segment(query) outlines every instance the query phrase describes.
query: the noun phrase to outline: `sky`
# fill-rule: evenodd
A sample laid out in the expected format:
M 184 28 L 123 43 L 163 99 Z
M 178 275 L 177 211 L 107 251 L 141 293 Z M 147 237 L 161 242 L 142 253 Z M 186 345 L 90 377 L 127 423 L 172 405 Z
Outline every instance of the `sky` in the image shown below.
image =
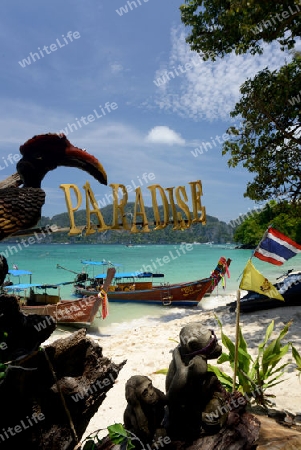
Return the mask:
M 60 168 L 48 173 L 41 184 L 47 195 L 41 214 L 49 217 L 67 211 L 64 194 L 59 184 L 76 184 L 84 195 L 83 185 L 89 181 L 97 201 L 102 205 L 110 203 L 112 190 L 109 184 L 118 183 L 134 187 L 129 190 L 129 201 L 135 201 L 134 188 L 141 185 L 144 203 L 151 207 L 151 195 L 147 187 L 152 184 L 158 184 L 164 188 L 185 186 L 190 201 L 189 182 L 201 180 L 203 188 L 202 203 L 208 214 L 228 223 L 242 214 L 246 214 L 258 205 L 243 195 L 252 176 L 241 166 L 234 169 L 227 166 L 229 155 L 222 156 L 222 145 L 226 138 L 225 132 L 231 124 L 239 124 L 239 120 L 230 119 L 230 112 L 240 97 L 239 89 L 242 83 L 265 67 L 275 70 L 289 58 L 275 43 L 265 47 L 264 55 L 230 55 L 215 62 L 203 62 L 198 54 L 191 51 L 185 40 L 189 30 L 182 25 L 179 7 L 182 1 L 172 0 L 84 0 L 45 1 L 1 0 L 0 55 L 1 60 L 0 85 L 0 181 L 14 173 L 20 145 L 36 134 L 64 132 L 72 144 L 85 149 L 99 159 L 108 174 L 108 186 L 101 185 L 88 174 L 75 168 Z

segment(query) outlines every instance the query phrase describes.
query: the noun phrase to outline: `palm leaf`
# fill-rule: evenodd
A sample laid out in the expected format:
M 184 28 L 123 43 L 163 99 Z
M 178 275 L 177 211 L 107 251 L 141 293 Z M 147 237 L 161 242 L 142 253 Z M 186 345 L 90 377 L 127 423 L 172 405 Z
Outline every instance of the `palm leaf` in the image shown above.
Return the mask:
M 169 368 L 162 368 L 164 369 L 160 369 L 152 373 L 155 374 L 160 374 L 167 375 L 168 369 Z

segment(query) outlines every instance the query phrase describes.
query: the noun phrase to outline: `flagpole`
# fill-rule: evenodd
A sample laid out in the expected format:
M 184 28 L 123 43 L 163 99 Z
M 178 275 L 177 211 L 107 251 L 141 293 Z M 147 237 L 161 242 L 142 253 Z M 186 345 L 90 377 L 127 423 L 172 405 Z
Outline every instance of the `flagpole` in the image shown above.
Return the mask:
M 261 244 L 265 238 L 266 238 L 269 231 L 269 229 L 271 226 L 270 224 L 267 229 L 264 233 L 263 237 L 262 238 L 253 252 L 251 257 L 250 260 L 251 260 L 253 256 L 254 258 L 254 255 L 257 249 L 259 249 Z
M 239 341 L 240 331 L 239 333 L 240 325 L 240 289 L 237 290 L 236 307 L 236 325 L 235 346 L 234 363 L 233 384 L 232 391 L 235 392 L 237 374 L 238 360 Z M 272 225 L 269 225 L 262 238 L 249 259 L 250 262 L 256 251 L 260 246 L 263 241 L 267 236 Z M 241 287 L 241 282 L 240 285 Z
M 237 293 L 237 297 L 236 302 L 237 300 L 236 315 L 236 327 L 235 346 L 234 365 L 233 384 L 232 390 L 234 393 L 236 386 L 237 369 L 238 363 L 238 359 L 239 339 L 239 333 L 240 311 L 240 291 L 238 288 Z

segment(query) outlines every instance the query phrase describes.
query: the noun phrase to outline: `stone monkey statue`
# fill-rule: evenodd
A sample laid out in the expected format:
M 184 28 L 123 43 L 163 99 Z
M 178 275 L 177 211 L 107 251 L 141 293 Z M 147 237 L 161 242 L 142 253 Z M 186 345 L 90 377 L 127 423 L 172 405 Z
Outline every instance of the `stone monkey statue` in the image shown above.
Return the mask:
M 146 376 L 137 375 L 131 377 L 127 382 L 125 388 L 125 395 L 127 402 L 127 406 L 124 412 L 124 425 L 127 430 L 135 434 L 144 444 L 148 443 L 151 444 L 159 438 L 166 435 L 165 429 L 164 429 L 162 424 L 165 413 L 166 398 L 165 394 L 153 386 L 152 381 Z
M 198 438 L 202 432 L 214 433 L 218 431 L 227 419 L 227 415 L 222 408 L 226 394 L 214 373 L 207 371 L 207 359 L 215 359 L 221 355 L 222 350 L 213 331 L 206 328 L 198 321 L 184 326 L 180 332 L 180 344 L 173 350 L 173 358 L 169 367 L 166 379 L 166 390 L 168 406 L 168 422 L 167 433 L 172 439 L 191 440 Z

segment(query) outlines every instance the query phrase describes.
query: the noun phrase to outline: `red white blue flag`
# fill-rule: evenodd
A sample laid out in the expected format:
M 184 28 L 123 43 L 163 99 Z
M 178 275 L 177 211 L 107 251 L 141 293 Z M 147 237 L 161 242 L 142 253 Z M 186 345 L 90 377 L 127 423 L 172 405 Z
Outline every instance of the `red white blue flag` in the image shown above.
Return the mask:
M 254 256 L 262 260 L 270 263 L 276 265 L 282 265 L 284 262 L 293 257 L 298 253 L 301 252 L 301 245 L 295 242 L 275 229 L 270 227 L 265 234 L 262 240 L 254 252 Z

